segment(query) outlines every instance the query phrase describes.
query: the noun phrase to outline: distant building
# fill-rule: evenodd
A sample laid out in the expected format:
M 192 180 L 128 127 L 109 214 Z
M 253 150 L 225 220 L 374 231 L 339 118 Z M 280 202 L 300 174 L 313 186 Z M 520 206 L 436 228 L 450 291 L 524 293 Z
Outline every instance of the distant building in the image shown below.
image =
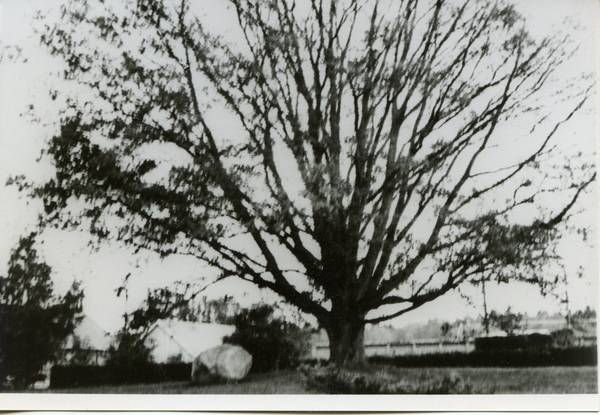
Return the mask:
M 152 355 L 156 363 L 164 363 L 168 361 L 173 361 L 192 362 L 200 353 L 211 348 L 222 344 L 225 337 L 235 333 L 235 327 L 231 325 L 227 325 L 208 323 L 186 322 L 175 320 L 160 320 L 151 327 L 146 338 L 148 346 L 152 347 Z
M 106 330 L 103 329 L 89 317 L 83 313 L 83 299 L 84 297 L 80 282 L 74 281 L 71 287 L 67 294 L 79 300 L 71 307 L 76 313 L 75 318 L 79 321 L 72 334 L 67 337 L 63 345 L 61 354 L 59 357 L 58 364 L 65 365 L 71 364 L 88 365 L 104 365 L 108 357 L 110 347 L 113 339 Z
M 113 338 L 103 329 L 90 318 L 85 315 L 80 315 L 80 320 L 73 333 L 67 337 L 63 346 L 61 355 L 59 360 L 59 364 L 74 364 L 97 365 L 105 365 Z
M 35 389 L 47 389 L 50 384 L 50 378 L 51 370 L 54 365 L 104 365 L 108 357 L 110 345 L 113 340 L 111 336 L 90 318 L 83 313 L 76 317 L 79 321 L 72 334 L 65 339 L 56 361 L 47 363 L 39 374 L 45 379 L 35 382 L 31 387 Z

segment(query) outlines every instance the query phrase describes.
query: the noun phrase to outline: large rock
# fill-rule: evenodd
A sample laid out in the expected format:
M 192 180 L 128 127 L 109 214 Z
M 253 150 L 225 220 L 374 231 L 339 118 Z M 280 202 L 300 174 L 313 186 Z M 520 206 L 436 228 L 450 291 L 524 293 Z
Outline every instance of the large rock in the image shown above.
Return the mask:
M 227 344 L 225 344 L 207 350 L 199 355 L 194 361 L 192 367 L 192 381 L 201 382 L 208 376 L 214 376 L 230 380 L 239 380 L 245 377 L 251 368 L 252 362 L 252 356 L 241 347 Z

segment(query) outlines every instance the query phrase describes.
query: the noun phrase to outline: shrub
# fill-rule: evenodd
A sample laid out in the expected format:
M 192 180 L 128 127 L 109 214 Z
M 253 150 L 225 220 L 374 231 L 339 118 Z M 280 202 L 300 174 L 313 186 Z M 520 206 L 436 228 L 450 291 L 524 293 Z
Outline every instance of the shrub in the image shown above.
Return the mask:
M 511 307 L 508 307 L 505 313 L 501 314 L 496 312 L 497 311 L 492 311 L 489 316 L 489 320 L 492 325 L 507 333 L 508 337 L 512 337 L 516 331 L 520 331 L 522 328 L 522 323 L 524 316 L 520 313 L 512 313 L 510 310 Z
M 527 344 L 527 350 L 534 352 L 543 352 L 548 351 L 552 347 L 553 341 L 551 336 L 537 333 L 534 333 L 526 336 L 525 335 Z
M 224 339 L 224 342 L 240 346 L 249 352 L 253 358 L 251 372 L 266 372 L 297 367 L 301 358 L 309 351 L 309 334 L 295 325 L 273 316 L 274 310 L 272 306 L 262 304 L 253 308 L 243 310 L 233 317 L 233 323 L 237 330 L 230 336 Z
M 475 338 L 475 347 L 476 351 L 484 352 L 499 351 L 515 351 L 520 350 L 541 351 L 548 350 L 552 344 L 552 336 L 535 333 L 530 335 L 524 335 L 501 337 L 493 337 Z
M 552 339 L 552 343 L 553 347 L 558 348 L 567 348 L 572 347 L 575 342 L 575 336 L 573 330 L 568 328 L 556 330 L 550 333 Z
M 465 394 L 474 393 L 471 385 L 464 382 L 458 374 L 454 373 L 448 374 L 438 379 L 428 380 L 420 384 L 410 384 L 398 376 L 382 370 L 372 372 L 349 369 L 326 368 L 306 369 L 307 388 L 317 392 L 329 394 Z
M 368 359 L 369 363 L 391 365 L 399 367 L 533 367 L 556 366 L 592 366 L 597 365 L 597 348 L 592 346 L 574 348 L 554 349 L 539 351 L 524 350 L 476 351 L 469 353 L 453 353 L 418 355 L 386 356 L 373 356 Z
M 123 329 L 117 336 L 116 342 L 109 348 L 109 356 L 107 360 L 107 366 L 112 367 L 111 375 L 129 382 L 130 383 L 135 383 L 137 379 L 154 376 L 152 373 L 155 367 L 151 353 L 152 349 L 144 339 L 141 333 L 134 333 Z

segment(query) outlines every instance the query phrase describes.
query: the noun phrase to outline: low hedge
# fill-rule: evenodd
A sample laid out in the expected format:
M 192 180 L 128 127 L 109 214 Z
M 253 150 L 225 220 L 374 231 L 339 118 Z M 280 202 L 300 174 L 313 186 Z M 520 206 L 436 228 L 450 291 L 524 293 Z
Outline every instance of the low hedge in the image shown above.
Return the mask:
M 191 380 L 191 363 L 172 363 L 170 364 L 149 364 L 137 367 L 74 365 L 57 365 L 52 368 L 50 380 L 50 388 L 66 388 L 73 387 L 94 386 L 112 384 L 155 383 L 170 381 Z
M 541 352 L 549 350 L 552 346 L 553 342 L 553 338 L 549 335 L 536 333 L 528 335 L 520 335 L 500 337 L 484 337 L 475 339 L 475 350 L 481 352 L 511 351 L 524 350 L 535 352 Z
M 597 350 L 595 346 L 561 349 L 552 349 L 544 351 L 521 350 L 515 351 L 506 350 L 492 351 L 474 351 L 470 353 L 461 353 L 461 352 L 441 354 L 407 355 L 395 356 L 374 356 L 367 359 L 371 363 L 389 364 L 402 367 L 533 367 L 556 366 L 597 366 Z

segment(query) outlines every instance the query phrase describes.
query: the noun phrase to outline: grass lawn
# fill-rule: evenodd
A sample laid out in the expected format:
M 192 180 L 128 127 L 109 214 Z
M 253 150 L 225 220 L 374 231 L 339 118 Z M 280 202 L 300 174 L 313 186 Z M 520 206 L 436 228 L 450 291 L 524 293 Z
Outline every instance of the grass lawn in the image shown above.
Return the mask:
M 467 383 L 472 385 L 475 394 L 582 394 L 598 392 L 598 374 L 597 367 L 546 367 L 539 368 L 393 368 L 393 372 L 410 382 L 425 382 L 442 377 L 446 374 L 456 373 Z M 154 384 L 144 384 L 65 389 L 53 389 L 39 392 L 52 393 L 124 394 L 299 394 L 316 393 L 307 390 L 304 376 L 300 372 L 289 371 L 274 373 L 250 375 L 239 383 L 202 386 L 193 385 L 189 382 L 169 382 Z
M 199 386 L 187 381 L 179 381 L 149 384 L 142 384 L 88 387 L 61 389 L 51 389 L 39 392 L 54 393 L 75 393 L 98 394 L 302 394 L 313 393 L 306 390 L 304 377 L 301 373 L 293 371 L 281 371 L 283 372 L 260 374 L 250 374 L 243 380 L 237 383 L 207 385 Z
M 581 394 L 598 393 L 598 374 L 597 367 L 539 367 L 535 368 L 414 368 L 400 369 L 406 378 L 416 382 L 423 382 L 429 379 L 433 379 L 453 372 L 458 373 L 465 383 L 473 385 L 473 393 L 484 394 Z

